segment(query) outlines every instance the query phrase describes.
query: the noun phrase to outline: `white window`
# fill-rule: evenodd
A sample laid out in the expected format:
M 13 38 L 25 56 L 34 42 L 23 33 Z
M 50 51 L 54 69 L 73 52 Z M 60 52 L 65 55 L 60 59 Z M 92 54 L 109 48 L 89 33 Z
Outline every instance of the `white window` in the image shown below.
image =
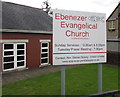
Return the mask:
M 3 71 L 11 70 L 19 68 L 22 68 L 26 66 L 26 43 L 4 43 L 3 46 Z
M 117 26 L 117 21 L 115 20 L 111 20 L 107 23 L 109 23 L 109 30 L 115 30 Z
M 49 64 L 49 42 L 41 42 L 41 65 Z
M 10 44 L 4 44 L 3 47 L 3 70 L 10 69 L 14 69 L 14 60 L 15 62 L 14 57 L 14 44 L 8 43 Z

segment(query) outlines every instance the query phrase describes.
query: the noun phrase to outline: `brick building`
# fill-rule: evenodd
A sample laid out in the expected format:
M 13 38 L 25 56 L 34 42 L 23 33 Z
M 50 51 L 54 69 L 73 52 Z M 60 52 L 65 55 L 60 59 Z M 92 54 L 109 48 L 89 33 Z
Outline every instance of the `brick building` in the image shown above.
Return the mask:
M 120 65 L 120 59 L 119 61 L 120 55 L 120 2 L 108 18 L 107 21 L 107 44 L 108 48 L 107 46 L 108 52 L 108 63 L 118 65 Z
M 45 12 L 40 9 L 30 7 L 22 5 L 6 2 L 2 2 L 2 9 L 0 13 L 2 17 L 2 30 L 0 30 L 0 34 L 3 36 L 0 39 L 0 43 L 1 51 L 0 56 L 2 60 L 0 62 L 0 71 L 8 71 L 13 70 L 24 69 L 34 67 L 39 67 L 52 64 L 52 18 Z

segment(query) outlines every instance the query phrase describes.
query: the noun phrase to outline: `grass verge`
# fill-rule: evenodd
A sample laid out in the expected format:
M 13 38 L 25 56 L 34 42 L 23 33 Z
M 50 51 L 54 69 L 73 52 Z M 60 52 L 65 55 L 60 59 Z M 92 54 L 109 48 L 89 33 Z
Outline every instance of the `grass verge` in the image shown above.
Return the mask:
M 8 84 L 3 86 L 3 95 L 60 95 L 60 90 L 61 92 L 60 85 L 60 72 L 54 72 L 56 73 L 52 73 L 45 75 L 28 79 L 12 83 Z M 93 94 L 99 92 L 97 91 L 98 85 L 98 65 L 94 64 L 89 64 L 91 65 L 84 65 L 80 66 L 70 69 L 66 70 L 66 95 L 84 95 Z M 107 91 L 118 89 L 118 68 L 116 67 L 105 65 L 103 65 L 103 90 L 104 92 Z

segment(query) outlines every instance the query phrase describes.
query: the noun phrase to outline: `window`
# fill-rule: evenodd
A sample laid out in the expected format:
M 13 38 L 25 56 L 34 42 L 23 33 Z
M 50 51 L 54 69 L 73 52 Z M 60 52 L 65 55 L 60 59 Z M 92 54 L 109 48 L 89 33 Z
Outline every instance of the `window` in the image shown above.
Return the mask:
M 41 64 L 48 64 L 49 62 L 49 42 L 41 42 Z
M 25 47 L 26 49 L 25 44 L 17 44 L 17 67 L 24 66 L 25 62 L 26 58 L 25 60 L 25 54 L 26 56 L 25 51 Z
M 117 26 L 117 21 L 115 20 L 111 20 L 107 23 L 109 23 L 108 28 L 109 26 L 109 30 L 113 30 L 114 32 L 114 30 L 118 28 L 116 28 Z
M 14 44 L 4 44 L 3 48 L 4 50 L 3 55 L 3 59 L 4 71 L 6 69 L 10 69 L 14 68 Z
M 15 69 L 23 67 L 25 67 L 26 61 L 26 44 L 24 43 L 4 43 L 3 46 L 3 70 L 5 71 L 6 70 Z

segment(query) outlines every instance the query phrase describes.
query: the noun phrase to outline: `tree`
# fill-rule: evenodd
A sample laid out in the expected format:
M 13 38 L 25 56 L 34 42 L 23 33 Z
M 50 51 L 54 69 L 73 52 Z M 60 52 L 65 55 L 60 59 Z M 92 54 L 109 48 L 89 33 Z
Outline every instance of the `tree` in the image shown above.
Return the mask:
M 42 1 L 42 6 L 43 12 L 44 10 L 47 14 L 51 14 L 51 13 L 50 9 L 51 11 L 51 5 L 48 0 L 47 0 L 43 2 Z

